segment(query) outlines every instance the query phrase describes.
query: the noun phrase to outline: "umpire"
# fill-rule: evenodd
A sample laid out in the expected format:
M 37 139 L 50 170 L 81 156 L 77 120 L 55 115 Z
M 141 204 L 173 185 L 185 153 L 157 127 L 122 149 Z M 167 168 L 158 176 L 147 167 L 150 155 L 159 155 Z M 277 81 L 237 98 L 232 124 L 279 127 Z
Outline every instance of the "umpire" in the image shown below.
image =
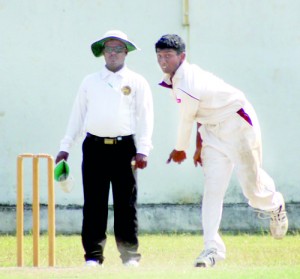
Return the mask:
M 128 52 L 138 49 L 136 45 L 128 39 L 127 35 L 118 30 L 112 30 L 105 33 L 103 37 L 91 45 L 92 52 L 97 57 L 104 56 L 105 64 L 101 71 L 87 76 L 82 82 L 75 100 L 65 135 L 60 144 L 60 150 L 56 158 L 56 163 L 63 159 L 67 161 L 72 144 L 80 137 L 82 130 L 86 135 L 82 147 L 83 158 L 82 163 L 82 174 L 84 201 L 83 209 L 82 242 L 85 253 L 86 266 L 97 266 L 102 265 L 104 258 L 103 254 L 106 238 L 108 211 L 109 190 L 111 184 L 112 188 L 114 211 L 114 230 L 116 242 L 123 264 L 127 266 L 138 266 L 141 256 L 138 252 L 138 225 L 136 204 L 137 200 L 137 182 L 134 176 L 137 168 L 144 169 L 147 165 L 147 157 L 152 147 L 151 141 L 153 126 L 153 111 L 152 94 L 148 82 L 140 75 L 127 68 L 125 62 Z

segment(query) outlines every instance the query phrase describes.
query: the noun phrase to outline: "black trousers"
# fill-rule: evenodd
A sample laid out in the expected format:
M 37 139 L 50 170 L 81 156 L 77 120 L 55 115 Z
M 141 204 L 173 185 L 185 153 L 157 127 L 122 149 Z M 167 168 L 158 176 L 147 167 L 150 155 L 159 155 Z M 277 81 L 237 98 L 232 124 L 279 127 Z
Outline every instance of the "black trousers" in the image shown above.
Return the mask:
M 133 259 L 139 260 L 141 255 L 137 253 L 138 247 L 138 240 L 137 235 L 138 231 L 137 208 L 136 210 L 137 198 L 137 187 L 134 170 L 132 170 L 131 161 L 136 153 L 136 148 L 132 137 L 127 137 L 109 144 L 105 143 L 103 138 L 98 138 L 88 134 L 83 143 L 82 149 L 83 153 L 82 172 L 84 199 L 82 233 L 82 242 L 85 253 L 85 260 L 98 260 L 101 264 L 104 259 L 103 253 L 106 240 L 106 236 L 108 212 L 108 205 L 110 185 L 112 185 L 114 216 L 114 231 L 116 243 L 123 262 Z

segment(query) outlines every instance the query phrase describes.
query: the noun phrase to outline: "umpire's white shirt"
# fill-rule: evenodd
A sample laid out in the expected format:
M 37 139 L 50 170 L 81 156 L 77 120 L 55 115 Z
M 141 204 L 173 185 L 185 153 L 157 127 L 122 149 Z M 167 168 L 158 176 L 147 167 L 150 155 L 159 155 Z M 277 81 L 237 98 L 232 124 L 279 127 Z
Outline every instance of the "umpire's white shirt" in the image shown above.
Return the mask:
M 153 107 L 152 94 L 148 82 L 140 75 L 130 70 L 125 65 L 121 70 L 115 73 L 110 71 L 105 67 L 99 72 L 89 75 L 83 80 L 73 106 L 65 137 L 61 140 L 60 151 L 64 151 L 69 152 L 72 145 L 83 132 L 92 134 L 101 137 L 113 137 L 131 135 L 135 135 L 135 140 L 137 148 L 137 153 L 148 155 L 152 145 L 151 139 L 153 128 Z

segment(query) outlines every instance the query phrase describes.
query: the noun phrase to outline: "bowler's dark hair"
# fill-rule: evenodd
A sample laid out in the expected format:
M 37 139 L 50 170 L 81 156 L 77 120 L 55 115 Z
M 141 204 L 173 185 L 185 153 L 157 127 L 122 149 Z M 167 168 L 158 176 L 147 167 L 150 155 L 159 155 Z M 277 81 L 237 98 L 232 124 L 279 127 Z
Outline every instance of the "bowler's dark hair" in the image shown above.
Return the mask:
M 166 34 L 168 35 L 163 35 L 157 42 L 155 45 L 155 51 L 157 51 L 157 49 L 172 49 L 176 51 L 179 54 L 183 52 L 185 52 L 185 44 L 182 38 L 179 36 L 175 34 Z

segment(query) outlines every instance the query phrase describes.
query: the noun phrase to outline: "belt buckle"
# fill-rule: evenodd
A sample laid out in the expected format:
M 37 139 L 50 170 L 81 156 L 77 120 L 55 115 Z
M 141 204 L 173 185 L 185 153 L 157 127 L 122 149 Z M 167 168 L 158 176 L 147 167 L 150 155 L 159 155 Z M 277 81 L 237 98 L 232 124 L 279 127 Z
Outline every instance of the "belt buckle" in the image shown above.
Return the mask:
M 110 145 L 114 144 L 114 141 L 116 140 L 109 138 L 104 138 L 104 144 L 109 144 Z

